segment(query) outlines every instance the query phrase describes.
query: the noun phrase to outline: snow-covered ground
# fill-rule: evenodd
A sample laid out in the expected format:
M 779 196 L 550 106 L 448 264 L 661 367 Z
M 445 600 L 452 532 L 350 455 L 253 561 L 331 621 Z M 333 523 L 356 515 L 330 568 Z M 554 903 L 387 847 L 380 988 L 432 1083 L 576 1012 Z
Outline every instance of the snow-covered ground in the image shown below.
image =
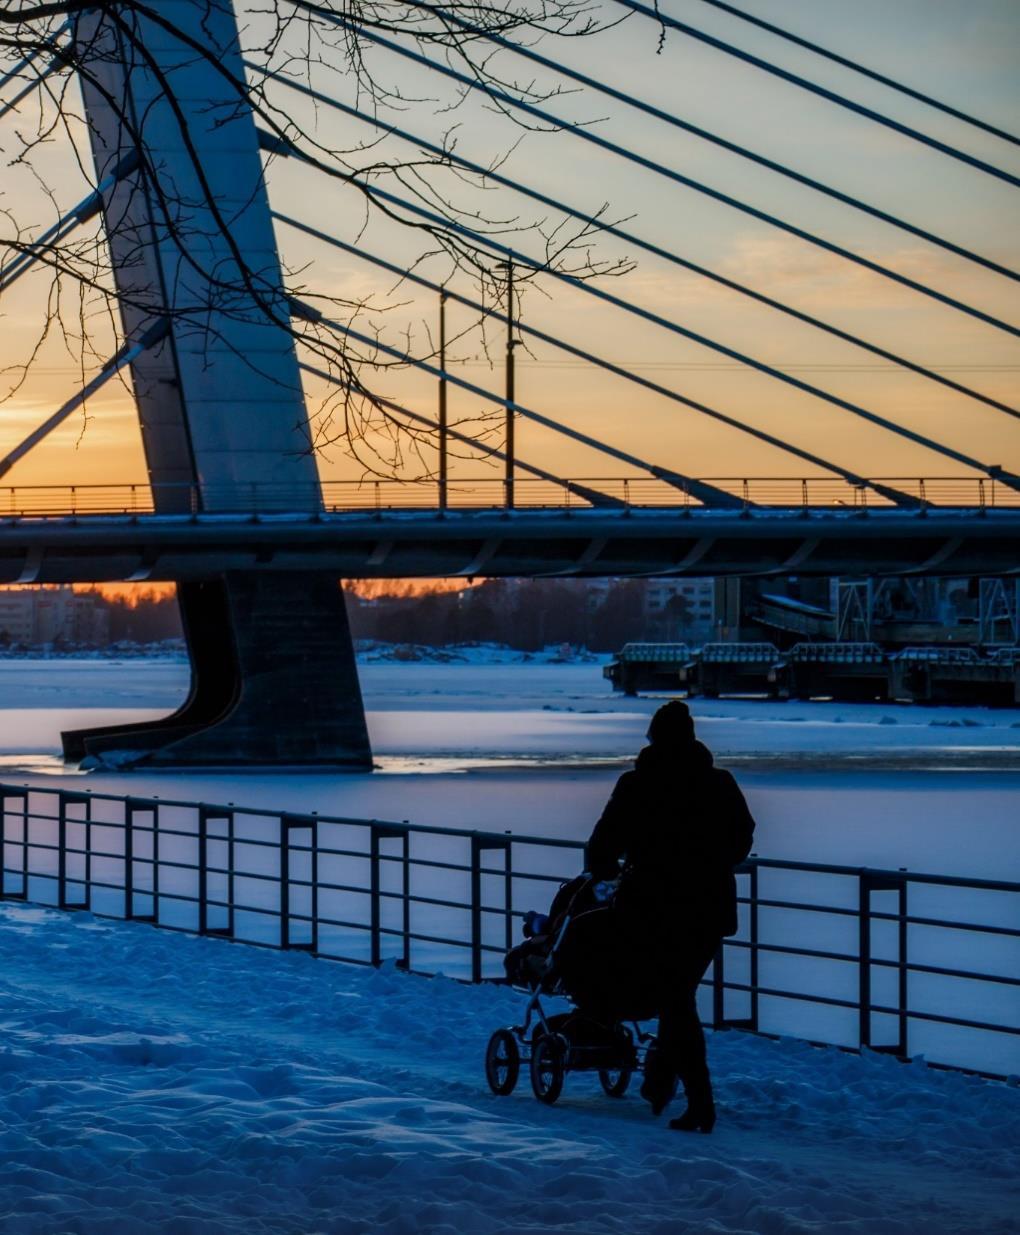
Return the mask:
M 573 1076 L 555 1109 L 532 1100 L 525 1076 L 510 1099 L 487 1094 L 481 1056 L 491 1029 L 519 1020 L 521 1000 L 508 990 L 364 969 L 33 907 L 0 905 L 0 1230 L 6 1235 L 212 1235 L 323 1232 L 416 1234 L 572 1232 L 902 1235 L 947 1232 L 1000 1235 L 1019 1230 L 1020 1089 L 959 1074 L 730 1032 L 710 1035 L 722 1120 L 711 1138 L 671 1134 L 634 1095 L 619 1103 L 603 1096 L 593 1076 Z M 186 665 L 170 660 L 0 661 L 0 780 L 373 818 L 584 838 L 660 700 L 614 697 L 597 664 L 499 663 L 481 654 L 476 664 L 365 663 L 361 670 L 372 740 L 382 771 L 360 777 L 305 772 L 80 774 L 59 762 L 60 729 L 154 716 L 176 707 L 187 689 Z M 759 823 L 755 851 L 763 855 L 1020 880 L 1020 711 L 695 700 L 698 731 L 740 778 Z M 974 991 L 958 1014 L 997 1017 Z M 997 939 L 987 968 L 1010 963 Z M 932 958 L 932 963 L 976 964 L 970 955 Z
M 0 1159 L 0 1229 L 8 1235 L 300 1235 L 317 1232 L 345 1235 L 634 1235 L 726 1235 L 1005 1235 L 1020 1230 L 1020 1088 L 868 1054 L 862 1057 L 730 1032 L 709 1035 L 721 1119 L 711 1138 L 672 1133 L 635 1096 L 610 1100 L 590 1073 L 570 1077 L 556 1107 L 537 1104 L 523 1075 L 515 1095 L 496 1099 L 485 1088 L 481 1059 L 489 1032 L 519 1019 L 522 999 L 509 991 L 341 965 L 31 907 L 0 905 Z

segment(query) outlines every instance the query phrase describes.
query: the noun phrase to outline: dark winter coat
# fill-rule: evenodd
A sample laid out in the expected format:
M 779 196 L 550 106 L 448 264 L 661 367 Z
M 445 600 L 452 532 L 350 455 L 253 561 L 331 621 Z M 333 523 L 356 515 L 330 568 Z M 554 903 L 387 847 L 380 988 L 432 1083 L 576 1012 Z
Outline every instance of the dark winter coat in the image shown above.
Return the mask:
M 648 945 L 673 948 L 692 935 L 727 936 L 737 931 L 736 885 L 733 870 L 750 852 L 755 822 L 731 773 L 714 767 L 711 752 L 697 740 L 679 746 L 649 745 L 641 751 L 634 769 L 621 776 L 588 844 L 588 868 L 597 879 L 613 879 L 623 869 L 616 905 L 624 928 L 644 934 Z

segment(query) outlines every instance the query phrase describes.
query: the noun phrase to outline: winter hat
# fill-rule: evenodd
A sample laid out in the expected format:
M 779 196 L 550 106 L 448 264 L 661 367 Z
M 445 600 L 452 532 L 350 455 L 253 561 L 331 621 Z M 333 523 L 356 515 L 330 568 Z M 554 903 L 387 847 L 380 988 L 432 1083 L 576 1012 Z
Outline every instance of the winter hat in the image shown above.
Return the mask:
M 647 732 L 648 739 L 654 745 L 684 745 L 694 740 L 694 724 L 688 707 L 683 701 L 673 700 L 659 708 L 653 716 Z

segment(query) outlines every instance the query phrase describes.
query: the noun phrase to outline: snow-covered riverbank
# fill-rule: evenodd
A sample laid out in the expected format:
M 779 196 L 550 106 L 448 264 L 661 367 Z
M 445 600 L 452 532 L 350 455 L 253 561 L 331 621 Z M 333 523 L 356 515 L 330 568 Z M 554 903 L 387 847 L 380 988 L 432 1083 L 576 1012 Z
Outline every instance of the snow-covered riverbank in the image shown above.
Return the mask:
M 753 1233 L 875 1235 L 1007 1235 L 1020 1229 L 1020 1089 L 971 1077 L 731 1032 L 709 1035 L 722 1114 L 711 1138 L 670 1133 L 635 1096 L 609 1100 L 591 1075 L 572 1076 L 556 1108 L 539 1106 L 523 1080 L 511 1098 L 494 1098 L 486 1090 L 480 1061 L 490 1030 L 518 1019 L 521 1000 L 510 991 L 357 968 L 157 931 L 150 927 L 8 905 L 0 908 L 0 994 L 4 1035 L 0 1053 L 0 1228 L 14 1235 L 251 1235 L 464 1235 Z

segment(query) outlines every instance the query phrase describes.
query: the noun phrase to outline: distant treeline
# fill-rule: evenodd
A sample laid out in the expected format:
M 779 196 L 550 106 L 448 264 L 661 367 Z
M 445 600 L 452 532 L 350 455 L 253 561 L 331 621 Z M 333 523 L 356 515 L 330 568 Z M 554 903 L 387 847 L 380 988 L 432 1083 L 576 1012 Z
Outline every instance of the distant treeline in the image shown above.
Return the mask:
M 380 597 L 368 600 L 348 591 L 347 604 L 354 638 L 396 643 L 413 643 L 437 646 L 476 642 L 494 642 L 525 651 L 534 651 L 551 644 L 566 643 L 596 651 L 615 651 L 625 641 L 640 637 L 643 624 L 643 584 L 639 581 L 619 581 L 597 590 L 580 581 L 523 580 L 490 580 L 463 591 Z
M 110 643 L 132 642 L 141 644 L 156 643 L 182 637 L 183 633 L 176 595 L 146 589 L 138 594 L 113 596 L 95 593 L 95 602 L 107 612 L 109 625 L 108 639 Z
M 615 651 L 629 639 L 641 638 L 643 623 L 643 585 L 641 581 L 617 581 L 597 589 L 582 581 L 526 580 L 492 580 L 462 590 L 363 597 L 348 587 L 345 592 L 353 637 L 393 643 L 441 646 L 474 642 L 494 642 L 527 652 L 563 642 L 595 651 Z M 176 596 L 152 590 L 122 596 L 93 593 L 96 603 L 108 613 L 109 643 L 156 643 L 183 636 Z

